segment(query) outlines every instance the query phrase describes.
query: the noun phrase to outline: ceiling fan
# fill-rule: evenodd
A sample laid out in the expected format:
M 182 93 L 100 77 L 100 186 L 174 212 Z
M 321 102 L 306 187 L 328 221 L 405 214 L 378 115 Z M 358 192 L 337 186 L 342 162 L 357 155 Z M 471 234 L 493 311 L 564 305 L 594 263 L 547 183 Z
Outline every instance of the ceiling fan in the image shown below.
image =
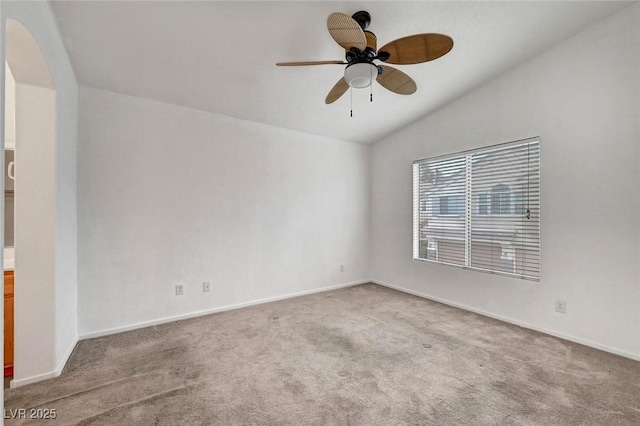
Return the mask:
M 397 94 L 408 95 L 415 93 L 417 86 L 413 79 L 401 71 L 388 65 L 376 64 L 376 60 L 386 63 L 402 65 L 422 63 L 436 59 L 448 53 L 453 48 L 453 39 L 447 35 L 435 33 L 416 34 L 397 39 L 386 44 L 377 51 L 377 37 L 371 32 L 366 30 L 371 22 L 370 14 L 365 11 L 358 11 L 350 17 L 342 13 L 331 13 L 327 19 L 327 27 L 330 34 L 337 43 L 345 49 L 345 61 L 338 60 L 332 61 L 282 62 L 275 64 L 281 66 L 300 66 L 334 64 L 345 65 L 344 77 L 339 80 L 330 91 L 325 100 L 325 104 L 331 104 L 341 97 L 350 88 L 365 88 L 371 86 L 373 79 L 377 80 L 383 87 Z

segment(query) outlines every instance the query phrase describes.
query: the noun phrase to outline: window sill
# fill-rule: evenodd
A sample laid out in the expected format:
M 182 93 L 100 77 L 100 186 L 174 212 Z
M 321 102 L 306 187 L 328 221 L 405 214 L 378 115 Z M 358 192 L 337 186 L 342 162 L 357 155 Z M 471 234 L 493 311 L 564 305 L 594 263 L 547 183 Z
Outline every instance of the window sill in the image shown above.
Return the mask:
M 413 261 L 420 263 L 438 265 L 457 268 L 459 269 L 466 270 L 488 274 L 502 276 L 522 280 L 536 282 L 540 282 L 540 278 L 520 275 L 509 273 L 497 271 L 493 271 L 485 269 L 467 266 L 464 266 L 456 264 L 419 258 L 413 258 Z

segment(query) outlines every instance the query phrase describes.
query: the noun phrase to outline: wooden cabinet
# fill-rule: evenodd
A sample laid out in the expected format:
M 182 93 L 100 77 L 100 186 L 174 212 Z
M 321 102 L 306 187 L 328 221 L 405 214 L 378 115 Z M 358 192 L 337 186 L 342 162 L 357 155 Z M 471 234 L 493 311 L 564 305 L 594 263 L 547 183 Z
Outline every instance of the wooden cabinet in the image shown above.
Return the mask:
M 4 271 L 4 377 L 9 377 L 13 376 L 14 339 L 14 271 Z

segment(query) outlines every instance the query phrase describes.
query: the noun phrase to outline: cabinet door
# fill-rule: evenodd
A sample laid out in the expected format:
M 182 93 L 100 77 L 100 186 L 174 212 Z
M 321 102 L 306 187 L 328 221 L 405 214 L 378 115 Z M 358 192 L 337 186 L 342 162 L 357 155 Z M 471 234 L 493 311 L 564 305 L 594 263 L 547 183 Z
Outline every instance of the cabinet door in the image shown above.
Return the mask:
M 4 275 L 5 282 L 4 301 L 4 357 L 5 377 L 7 374 L 7 367 L 12 367 L 13 363 L 14 349 L 14 277 L 13 272 L 6 271 Z M 8 372 L 12 374 L 12 370 Z

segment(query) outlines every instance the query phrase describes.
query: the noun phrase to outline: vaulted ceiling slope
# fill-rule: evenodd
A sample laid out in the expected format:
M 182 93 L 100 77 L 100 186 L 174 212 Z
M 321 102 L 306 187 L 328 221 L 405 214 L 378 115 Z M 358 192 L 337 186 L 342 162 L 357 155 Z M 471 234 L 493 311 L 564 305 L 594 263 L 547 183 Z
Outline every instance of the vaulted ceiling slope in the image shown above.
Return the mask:
M 52 5 L 80 84 L 130 95 L 184 106 L 294 130 L 362 143 L 372 143 L 429 113 L 496 76 L 557 44 L 592 24 L 628 6 L 630 2 L 591 1 L 543 2 L 256 2 L 196 2 L 132 1 L 82 2 L 53 1 Z M 350 103 L 349 93 L 331 105 L 324 105 L 325 96 L 343 74 L 343 65 L 327 65 L 308 67 L 275 67 L 279 61 L 344 59 L 344 51 L 333 41 L 326 28 L 326 18 L 332 12 L 352 13 L 365 9 L 373 16 L 369 29 L 378 36 L 378 46 L 409 34 L 431 32 L 449 34 L 456 43 L 448 55 L 432 62 L 397 67 L 417 81 L 418 91 L 410 96 L 396 95 L 377 85 L 373 88 L 374 103 L 369 103 L 369 89 L 353 90 L 353 117 L 349 116 Z

